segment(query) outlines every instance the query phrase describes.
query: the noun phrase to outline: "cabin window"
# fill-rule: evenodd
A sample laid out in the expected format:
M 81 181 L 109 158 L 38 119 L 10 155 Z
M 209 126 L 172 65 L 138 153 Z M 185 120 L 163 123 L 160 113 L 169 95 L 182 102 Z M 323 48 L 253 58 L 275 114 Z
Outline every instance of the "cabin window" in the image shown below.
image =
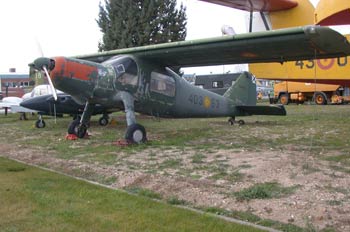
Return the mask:
M 223 81 L 213 81 L 212 84 L 212 88 L 223 88 L 224 84 L 223 86 Z
M 175 95 L 175 81 L 172 77 L 156 72 L 152 72 L 151 75 L 150 90 L 158 93 L 172 97 L 176 96 Z

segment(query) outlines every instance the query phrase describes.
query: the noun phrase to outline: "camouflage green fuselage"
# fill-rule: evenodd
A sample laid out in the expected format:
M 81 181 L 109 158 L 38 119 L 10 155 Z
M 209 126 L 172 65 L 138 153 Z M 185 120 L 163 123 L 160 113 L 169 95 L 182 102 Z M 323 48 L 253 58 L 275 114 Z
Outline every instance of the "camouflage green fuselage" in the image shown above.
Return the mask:
M 80 102 L 84 102 L 97 103 L 112 109 L 124 109 L 123 103 L 117 94 L 124 90 L 133 96 L 135 111 L 140 113 L 162 117 L 177 117 L 181 118 L 194 117 L 211 117 L 245 115 L 236 108 L 234 102 L 230 99 L 192 85 L 168 68 L 153 63 L 149 61 L 142 60 L 130 55 L 123 56 L 116 57 L 114 61 L 108 61 L 101 64 L 77 59 L 65 58 L 65 62 L 60 65 L 60 71 L 53 70 L 51 74 L 54 83 L 57 88 L 71 95 Z M 77 64 L 91 67 L 90 73 L 79 74 L 69 69 Z M 125 82 L 124 79 L 132 76 L 130 80 Z

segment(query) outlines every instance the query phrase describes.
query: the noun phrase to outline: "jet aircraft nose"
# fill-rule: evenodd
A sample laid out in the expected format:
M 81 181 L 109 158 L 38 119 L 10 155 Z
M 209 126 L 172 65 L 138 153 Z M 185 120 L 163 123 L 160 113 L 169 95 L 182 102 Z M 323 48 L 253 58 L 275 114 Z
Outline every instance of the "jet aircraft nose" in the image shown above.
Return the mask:
M 39 96 L 23 100 L 20 104 L 20 106 L 30 109 L 38 111 L 47 111 L 47 109 L 46 109 L 48 104 L 47 104 L 50 99 L 54 100 L 53 99 L 53 96 L 49 95 L 42 95 L 44 96 Z

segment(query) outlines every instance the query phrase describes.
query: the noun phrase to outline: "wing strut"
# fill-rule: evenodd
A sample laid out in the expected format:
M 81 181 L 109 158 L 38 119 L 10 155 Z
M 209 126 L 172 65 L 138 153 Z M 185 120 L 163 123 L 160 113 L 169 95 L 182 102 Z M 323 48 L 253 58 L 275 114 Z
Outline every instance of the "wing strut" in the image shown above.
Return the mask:
M 272 30 L 271 29 L 271 28 L 268 23 L 268 21 L 266 17 L 266 14 L 262 11 L 260 11 L 260 16 L 264 24 L 266 31 Z M 250 33 L 253 32 L 253 22 L 254 18 L 253 15 L 253 11 L 250 11 L 249 22 L 249 31 Z

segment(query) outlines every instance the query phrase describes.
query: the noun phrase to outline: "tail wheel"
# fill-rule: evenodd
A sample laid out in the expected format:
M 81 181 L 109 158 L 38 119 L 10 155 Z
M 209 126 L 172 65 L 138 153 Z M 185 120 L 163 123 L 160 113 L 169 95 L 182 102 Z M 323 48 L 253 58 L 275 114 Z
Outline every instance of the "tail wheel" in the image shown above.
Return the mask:
M 245 121 L 243 120 L 239 120 L 238 123 L 240 126 L 245 125 Z
M 104 126 L 106 126 L 109 122 L 108 118 L 106 117 L 101 117 L 99 120 L 99 125 Z
M 125 135 L 125 139 L 133 143 L 137 143 L 138 144 L 143 143 L 147 141 L 146 135 L 146 131 L 144 127 L 142 125 L 138 124 L 133 124 L 129 126 L 128 127 Z
M 282 94 L 280 97 L 280 103 L 284 105 L 288 105 L 288 103 L 289 99 L 288 94 Z
M 326 103 L 326 98 L 324 94 L 320 93 L 316 93 L 315 96 L 315 103 L 319 105 L 325 105 Z

